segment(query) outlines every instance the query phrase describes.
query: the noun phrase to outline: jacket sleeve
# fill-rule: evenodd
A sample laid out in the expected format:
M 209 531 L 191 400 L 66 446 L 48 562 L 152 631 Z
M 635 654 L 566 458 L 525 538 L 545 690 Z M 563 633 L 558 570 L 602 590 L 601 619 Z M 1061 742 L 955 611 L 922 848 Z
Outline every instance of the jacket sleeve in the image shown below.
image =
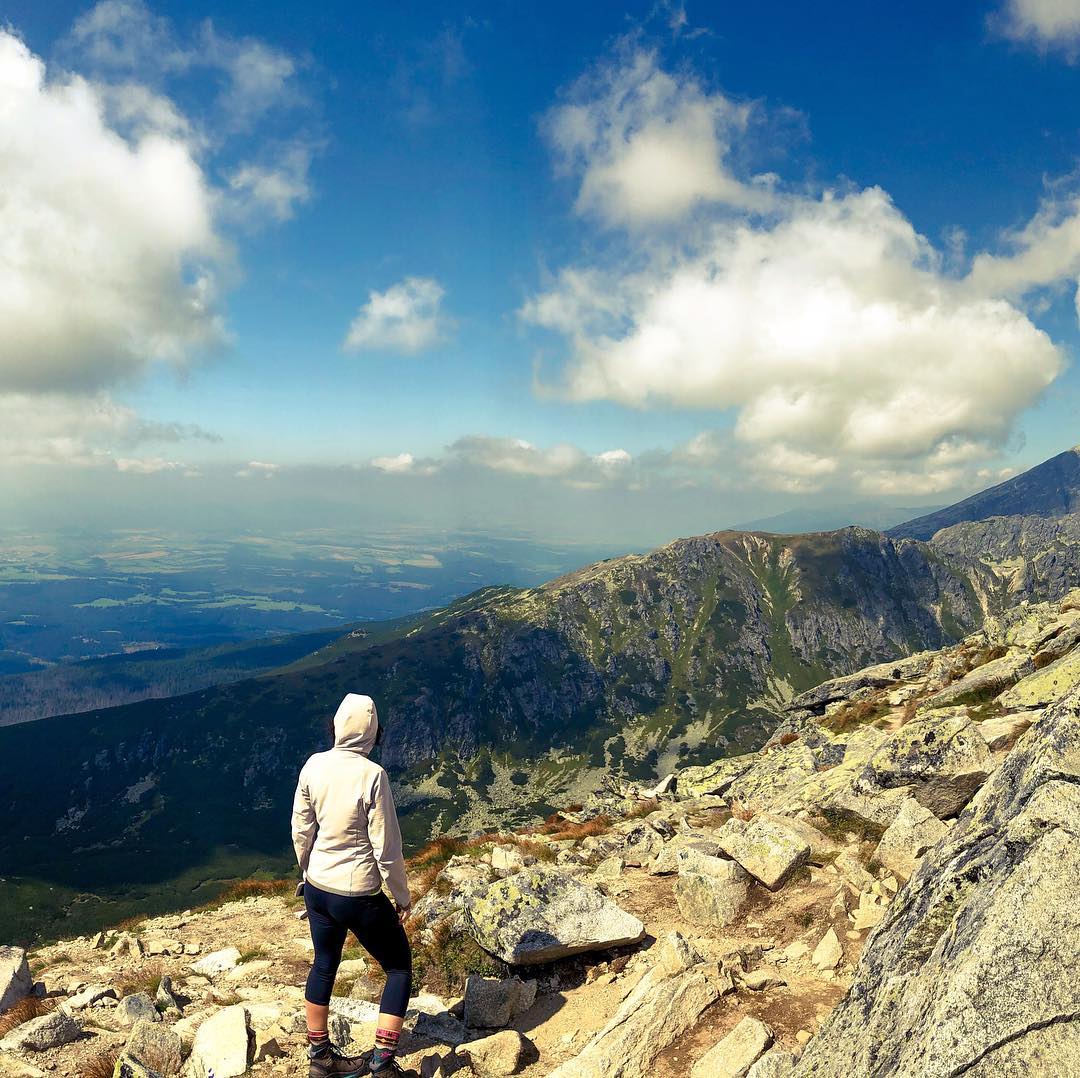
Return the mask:
M 306 874 L 308 863 L 318 828 L 316 815 L 305 781 L 304 771 L 301 771 L 294 798 L 292 817 L 292 838 L 295 854 L 302 873 Z
M 380 872 L 398 906 L 402 908 L 411 908 L 411 899 L 402 849 L 401 835 L 388 777 L 384 771 L 380 772 L 374 783 L 371 805 L 368 812 L 368 833 L 374 856 Z

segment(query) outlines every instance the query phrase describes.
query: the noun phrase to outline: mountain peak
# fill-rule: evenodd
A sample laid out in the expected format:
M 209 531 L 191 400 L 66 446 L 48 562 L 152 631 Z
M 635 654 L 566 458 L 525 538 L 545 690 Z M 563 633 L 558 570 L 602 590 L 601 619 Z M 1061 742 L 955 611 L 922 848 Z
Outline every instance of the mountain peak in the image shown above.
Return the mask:
M 896 538 L 910 538 L 926 540 L 942 529 L 961 522 L 983 520 L 993 517 L 1021 515 L 1054 518 L 1080 511 L 1080 446 L 1075 446 L 1025 472 L 941 510 L 914 519 L 889 530 L 888 534 Z

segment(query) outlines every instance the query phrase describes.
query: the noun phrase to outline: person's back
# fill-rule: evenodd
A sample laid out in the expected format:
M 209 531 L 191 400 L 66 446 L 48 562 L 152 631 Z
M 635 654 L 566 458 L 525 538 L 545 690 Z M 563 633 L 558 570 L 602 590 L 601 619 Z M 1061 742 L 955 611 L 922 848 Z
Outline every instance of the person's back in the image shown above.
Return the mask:
M 402 926 L 411 906 L 398 823 L 386 771 L 367 757 L 378 741 L 379 725 L 374 703 L 369 696 L 348 693 L 334 717 L 335 747 L 310 757 L 300 773 L 293 806 L 292 838 L 304 879 L 303 890 L 316 957 L 306 987 L 311 1078 L 351 1078 L 368 1070 L 373 1074 L 401 1073 L 393 1058 L 411 987 L 411 952 Z M 328 1006 L 346 935 L 350 929 L 388 975 L 381 1003 L 375 1047 L 369 1057 L 343 1057 L 331 1047 L 327 1034 Z M 384 880 L 393 896 L 397 913 L 381 889 Z

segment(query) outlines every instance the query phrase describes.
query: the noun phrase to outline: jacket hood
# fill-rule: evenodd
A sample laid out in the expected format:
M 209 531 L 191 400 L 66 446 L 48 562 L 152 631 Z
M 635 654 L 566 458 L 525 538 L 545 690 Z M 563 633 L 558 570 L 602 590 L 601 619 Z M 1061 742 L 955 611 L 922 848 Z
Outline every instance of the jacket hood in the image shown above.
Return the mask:
M 375 704 L 370 696 L 353 693 L 349 693 L 344 697 L 334 717 L 335 747 L 357 752 L 368 755 L 374 746 L 378 729 L 378 717 Z

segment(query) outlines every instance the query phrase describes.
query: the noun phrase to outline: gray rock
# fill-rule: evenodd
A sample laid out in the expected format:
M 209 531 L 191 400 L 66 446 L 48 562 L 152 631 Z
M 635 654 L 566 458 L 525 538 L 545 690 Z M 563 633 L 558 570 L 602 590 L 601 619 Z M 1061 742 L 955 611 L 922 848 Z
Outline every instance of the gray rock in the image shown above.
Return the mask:
M 724 927 L 733 923 L 744 908 L 748 897 L 750 878 L 747 872 L 734 861 L 705 854 L 691 848 L 685 848 L 677 854 L 678 876 L 674 884 L 673 891 L 680 912 L 691 922 L 704 926 Z
M 196 974 L 211 978 L 216 975 L 236 967 L 241 957 L 241 952 L 235 947 L 229 947 L 211 953 L 191 964 L 189 968 Z
M 65 1000 L 64 1005 L 71 1012 L 82 1010 L 96 1003 L 100 1000 L 107 998 L 115 999 L 117 995 L 116 989 L 110 985 L 99 984 L 87 986 L 74 995 Z
M 733 1029 L 698 1060 L 691 1069 L 691 1078 L 744 1078 L 754 1064 L 773 1043 L 773 1033 L 769 1026 L 755 1018 L 749 1016 L 740 1020 Z
M 467 978 L 464 997 L 464 1022 L 467 1027 L 492 1029 L 504 1027 L 515 1017 L 530 1007 L 536 998 L 536 980 L 523 981 L 515 977 L 505 979 L 487 978 L 474 974 Z
M 163 1078 L 163 1073 L 150 1067 L 135 1057 L 125 1051 L 117 1061 L 113 1073 L 113 1078 Z
M 677 834 L 664 845 L 647 868 L 650 875 L 669 875 L 678 871 L 677 854 L 682 849 L 693 849 L 701 853 L 714 856 L 720 852 L 720 848 L 715 833 L 699 830 L 691 830 Z
M 234 1005 L 220 1010 L 200 1025 L 195 1035 L 191 1056 L 191 1067 L 195 1074 L 202 1075 L 212 1071 L 215 1078 L 238 1078 L 247 1071 L 251 1057 L 253 1046 L 247 1011 L 243 1005 Z
M 125 1053 L 154 1071 L 167 1075 L 179 1074 L 183 1059 L 183 1046 L 180 1036 L 168 1027 L 158 1023 L 141 1020 L 136 1022 L 126 1044 Z
M 47 1014 L 16 1026 L 0 1044 L 0 1051 L 44 1051 L 67 1044 L 78 1038 L 82 1030 L 81 1022 L 61 1007 L 54 1010 Z
M 339 1013 L 328 1016 L 328 1032 L 331 1042 L 340 1048 L 349 1044 L 352 1038 L 351 1024 L 348 1018 Z
M 644 821 L 640 821 L 624 835 L 621 855 L 627 864 L 637 866 L 648 864 L 664 846 L 664 839 L 654 828 Z
M 1080 689 L 1066 699 L 1043 715 L 1037 737 L 1024 738 L 895 898 L 862 955 L 851 988 L 811 1042 L 795 1070 L 797 1078 L 885 1078 L 926 1078 L 1080 1074 L 1080 1045 L 1075 970 L 1080 967 L 1080 906 L 1076 896 L 1080 873 Z
M 635 986 L 610 1021 L 593 1036 L 580 1054 L 551 1072 L 550 1078 L 644 1078 L 659 1053 L 696 1022 L 701 1013 L 724 992 L 733 988 L 729 975 L 699 962 L 691 947 L 680 947 L 677 940 L 668 940 L 658 961 Z M 685 960 L 693 963 L 687 968 L 679 968 Z M 679 970 L 672 974 L 672 965 Z
M 0 1012 L 8 1009 L 21 999 L 30 994 L 33 988 L 33 981 L 27 963 L 26 951 L 22 948 L 3 945 L 0 949 Z
M 506 1030 L 472 1041 L 457 1051 L 457 1056 L 467 1058 L 474 1072 L 482 1078 L 497 1078 L 518 1073 L 536 1053 L 531 1041 L 516 1030 Z
M 922 713 L 888 738 L 871 757 L 859 780 L 868 792 L 902 788 L 940 819 L 951 818 L 959 813 L 993 770 L 994 762 L 987 744 L 967 715 L 965 707 Z
M 747 1078 L 788 1078 L 792 1073 L 799 1057 L 788 1051 L 775 1047 L 764 1054 L 750 1069 L 747 1073 Z
M 776 817 L 754 817 L 742 832 L 725 832 L 720 839 L 721 849 L 770 890 L 778 890 L 811 856 L 811 846 Z
M 414 1030 L 417 1035 L 429 1038 L 451 1046 L 460 1045 L 468 1039 L 469 1035 L 462 1021 L 447 1012 L 436 1014 L 429 1014 L 421 1011 L 416 1018 Z
M 900 879 L 905 880 L 911 876 L 923 855 L 944 836 L 948 829 L 935 815 L 912 798 L 906 798 L 896 819 L 885 832 L 874 854 L 876 860 Z
M 149 995 L 145 993 L 138 993 L 123 997 L 116 1010 L 119 1021 L 124 1025 L 132 1026 L 139 1021 L 160 1022 L 160 1015 Z
M 637 942 L 643 938 L 645 930 L 641 921 L 621 909 L 594 888 L 549 869 L 532 868 L 492 884 L 465 909 L 466 923 L 480 945 L 510 964 L 539 963 L 591 950 L 599 950 Z
M 158 1010 L 164 1013 L 171 1012 L 182 1013 L 182 1007 L 174 991 L 171 976 L 163 975 L 159 982 L 155 997 L 155 1004 Z
M 930 708 L 942 708 L 967 703 L 983 703 L 995 697 L 1035 670 L 1031 655 L 1025 651 L 1014 651 L 998 659 L 986 663 L 973 670 L 961 679 L 942 689 L 929 698 L 925 705 Z

